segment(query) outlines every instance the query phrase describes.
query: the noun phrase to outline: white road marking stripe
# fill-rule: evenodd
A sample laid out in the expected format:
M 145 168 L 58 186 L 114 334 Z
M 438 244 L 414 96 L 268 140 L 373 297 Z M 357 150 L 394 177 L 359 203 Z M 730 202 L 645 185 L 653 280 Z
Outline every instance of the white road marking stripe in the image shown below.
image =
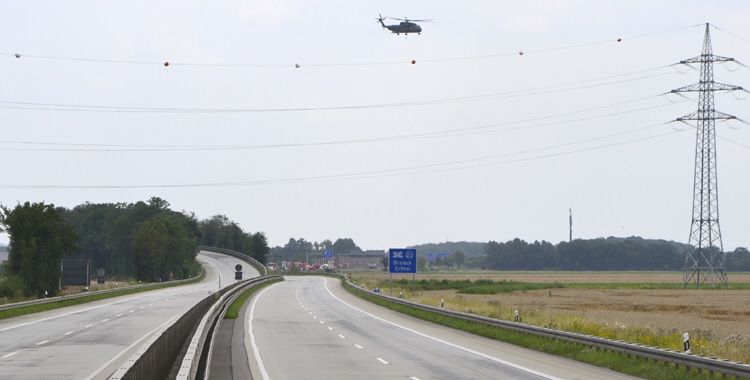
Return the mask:
M 108 319 L 103 319 L 102 322 L 106 322 L 110 320 Z
M 363 346 L 359 345 L 360 344 L 355 344 L 354 346 L 359 349 L 363 349 Z
M 333 327 L 328 327 L 328 329 L 332 331 L 333 329 Z
M 382 363 L 386 365 L 387 365 L 391 364 L 385 360 L 381 358 L 377 358 L 375 359 Z
M 49 340 L 45 340 L 45 341 L 40 342 L 36 344 L 37 346 L 45 344 L 49 342 Z
M 117 315 L 116 316 L 116 317 L 120 317 L 124 314 L 119 314 Z
M 314 319 L 317 319 L 317 316 L 313 316 Z
M 115 302 L 100 305 L 85 309 L 67 313 L 61 314 L 51 317 L 37 320 L 8 327 L 0 329 L 0 333 L 1 332 L 33 324 L 62 317 L 79 313 L 81 313 L 106 306 L 117 304 L 140 298 L 144 297 L 145 295 L 138 296 Z
M 340 334 L 338 336 L 343 339 L 347 339 L 346 338 L 344 335 Z
M 409 378 L 409 379 L 414 380 L 421 380 L 417 377 L 412 376 L 410 377 Z
M 86 325 L 85 328 L 88 328 L 93 326 L 93 324 L 88 324 L 90 325 Z
M 14 352 L 7 354 L 1 357 L 3 358 L 7 358 L 12 356 L 18 353 L 19 352 Z
M 105 369 L 113 362 L 123 355 L 143 340 L 150 336 L 157 331 L 166 325 L 171 323 L 181 315 L 178 314 L 168 320 L 153 330 L 152 330 L 134 342 L 101 366 L 101 367 L 83 380 L 90 380 L 99 374 Z
M 381 321 L 385 323 L 404 330 L 445 345 L 467 352 L 504 365 L 550 380 L 562 380 L 562 379 L 528 368 L 485 354 L 459 345 L 448 342 L 392 322 L 376 316 L 347 303 L 335 296 L 330 290 L 327 285 L 327 281 L 323 278 L 324 287 L 329 294 L 332 297 L 343 304 L 356 310 L 370 317 Z
M 71 332 L 66 332 L 64 335 L 66 336 L 71 334 L 75 332 L 73 331 L 69 331 Z
M 256 342 L 255 337 L 252 326 L 252 322 L 254 317 L 254 310 L 258 299 L 269 289 L 278 284 L 276 283 L 266 287 L 254 298 L 250 308 L 250 311 L 248 319 L 248 326 L 247 330 L 255 358 L 263 379 L 264 380 L 271 380 L 266 370 L 263 362 Z
M 320 321 L 321 325 L 322 324 L 326 323 L 324 321 Z
M 135 311 L 134 310 L 131 310 L 127 313 L 131 313 Z

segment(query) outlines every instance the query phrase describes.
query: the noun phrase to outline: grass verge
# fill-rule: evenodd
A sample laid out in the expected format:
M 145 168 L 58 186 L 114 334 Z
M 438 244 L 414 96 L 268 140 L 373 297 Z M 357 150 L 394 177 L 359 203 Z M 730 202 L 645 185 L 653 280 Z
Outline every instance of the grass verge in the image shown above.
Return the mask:
M 120 296 L 155 290 L 184 285 L 192 284 L 201 281 L 206 275 L 204 271 L 200 276 L 190 281 L 182 283 L 165 283 L 161 285 L 150 287 L 130 289 L 124 288 L 119 291 L 102 294 L 97 294 L 79 298 L 71 299 L 64 299 L 61 301 L 23 307 L 0 311 L 0 319 L 4 319 L 56 309 L 71 306 L 87 303 Z
M 224 319 L 237 319 L 241 309 L 245 303 L 254 293 L 267 286 L 278 282 L 285 281 L 282 279 L 271 281 L 249 288 L 245 291 L 230 305 L 225 314 Z
M 677 369 L 671 364 L 653 362 L 612 352 L 599 350 L 586 346 L 517 332 L 437 314 L 390 302 L 353 289 L 344 282 L 344 287 L 352 294 L 376 304 L 410 316 L 449 327 L 465 331 L 481 336 L 527 348 L 571 359 L 635 376 L 651 379 L 660 380 L 665 379 L 672 380 L 715 379 L 713 375 L 706 372 L 699 373 L 696 369 Z M 726 378 L 735 379 L 733 375 Z

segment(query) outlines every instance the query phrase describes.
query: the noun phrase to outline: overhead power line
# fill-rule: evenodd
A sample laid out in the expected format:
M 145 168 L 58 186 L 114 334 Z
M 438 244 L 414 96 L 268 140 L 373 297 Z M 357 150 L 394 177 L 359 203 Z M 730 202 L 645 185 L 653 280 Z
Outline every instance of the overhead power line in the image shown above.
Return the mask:
M 0 144 L 29 145 L 41 145 L 45 148 L 3 148 L 4 151 L 34 151 L 57 152 L 171 152 L 244 150 L 290 148 L 388 142 L 434 138 L 444 138 L 477 134 L 502 132 L 551 126 L 604 118 L 649 110 L 669 106 L 673 104 L 665 104 L 605 114 L 560 121 L 554 121 L 525 125 L 531 122 L 536 122 L 623 105 L 662 96 L 658 95 L 579 111 L 574 111 L 560 114 L 486 125 L 423 133 L 370 138 L 304 143 L 291 143 L 256 145 L 210 146 L 175 146 L 153 145 L 86 144 L 47 142 L 15 141 L 0 140 Z M 691 101 L 688 99 L 684 99 L 679 102 Z M 509 127 L 511 128 L 496 129 L 500 127 Z
M 411 64 L 412 59 L 399 61 L 332 63 L 312 63 L 266 64 L 219 63 L 179 62 L 139 60 L 128 60 L 106 59 L 41 55 L 2 52 L 0 56 L 54 60 L 60 60 L 78 62 L 143 65 L 178 66 L 185 66 L 215 68 L 285 68 L 318 67 L 365 66 L 407 64 Z M 580 48 L 611 43 L 618 43 L 623 40 L 638 39 L 702 26 L 694 25 L 685 27 L 626 37 L 603 40 L 579 44 L 548 48 L 526 50 L 520 55 Z M 495 58 L 520 54 L 516 52 L 501 53 L 476 56 L 452 57 L 420 60 L 420 63 L 430 62 L 434 63 L 450 61 L 471 60 Z
M 224 182 L 180 184 L 141 185 L 0 185 L 0 188 L 7 189 L 124 189 L 147 188 L 188 188 L 211 187 L 238 187 L 264 185 L 270 185 L 364 179 L 421 174 L 436 172 L 460 170 L 522 162 L 562 156 L 597 150 L 654 139 L 682 132 L 686 130 L 674 130 L 656 135 L 580 149 L 500 161 L 492 161 L 514 156 L 519 156 L 580 144 L 591 142 L 657 127 L 668 123 L 662 123 L 618 133 L 579 141 L 523 151 L 498 155 L 402 168 L 378 170 L 352 173 L 278 179 L 249 181 L 243 182 Z
M 538 95 L 606 86 L 672 74 L 672 72 L 657 74 L 595 84 L 584 84 L 662 69 L 670 66 L 665 66 L 601 78 L 565 84 L 479 95 L 406 102 L 362 105 L 317 107 L 279 108 L 178 108 L 83 105 L 56 103 L 24 102 L 0 100 L 0 108 L 9 109 L 55 111 L 90 112 L 139 113 L 256 113 L 350 110 L 388 108 L 433 105 L 453 103 Z

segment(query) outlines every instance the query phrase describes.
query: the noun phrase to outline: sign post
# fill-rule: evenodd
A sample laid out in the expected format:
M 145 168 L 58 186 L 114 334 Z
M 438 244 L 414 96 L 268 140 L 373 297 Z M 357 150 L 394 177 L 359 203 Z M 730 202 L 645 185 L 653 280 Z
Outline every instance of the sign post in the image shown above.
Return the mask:
M 389 272 L 392 281 L 392 274 L 404 273 L 408 274 L 409 273 L 413 274 L 413 279 L 412 283 L 413 287 L 413 294 L 415 294 L 414 284 L 415 280 L 415 275 L 417 271 L 417 254 L 416 249 L 397 249 L 391 248 L 389 251 Z M 392 285 L 391 287 L 391 296 L 392 294 Z

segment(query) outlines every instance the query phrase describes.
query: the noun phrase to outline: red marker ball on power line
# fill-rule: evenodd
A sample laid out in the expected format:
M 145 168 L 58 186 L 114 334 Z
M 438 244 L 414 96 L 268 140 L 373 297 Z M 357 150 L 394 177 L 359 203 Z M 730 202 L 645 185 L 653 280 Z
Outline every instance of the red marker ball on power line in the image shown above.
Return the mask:
M 169 65 L 169 62 L 165 62 L 164 65 L 166 67 L 170 66 Z
M 16 58 L 20 58 L 22 56 L 20 54 L 16 53 L 15 56 Z
M 411 63 L 414 64 L 416 63 L 416 60 L 412 60 Z
M 525 54 L 521 51 L 520 50 L 519 55 L 523 56 L 521 55 Z
M 618 37 L 617 42 L 621 42 L 621 40 L 623 39 L 619 38 Z

